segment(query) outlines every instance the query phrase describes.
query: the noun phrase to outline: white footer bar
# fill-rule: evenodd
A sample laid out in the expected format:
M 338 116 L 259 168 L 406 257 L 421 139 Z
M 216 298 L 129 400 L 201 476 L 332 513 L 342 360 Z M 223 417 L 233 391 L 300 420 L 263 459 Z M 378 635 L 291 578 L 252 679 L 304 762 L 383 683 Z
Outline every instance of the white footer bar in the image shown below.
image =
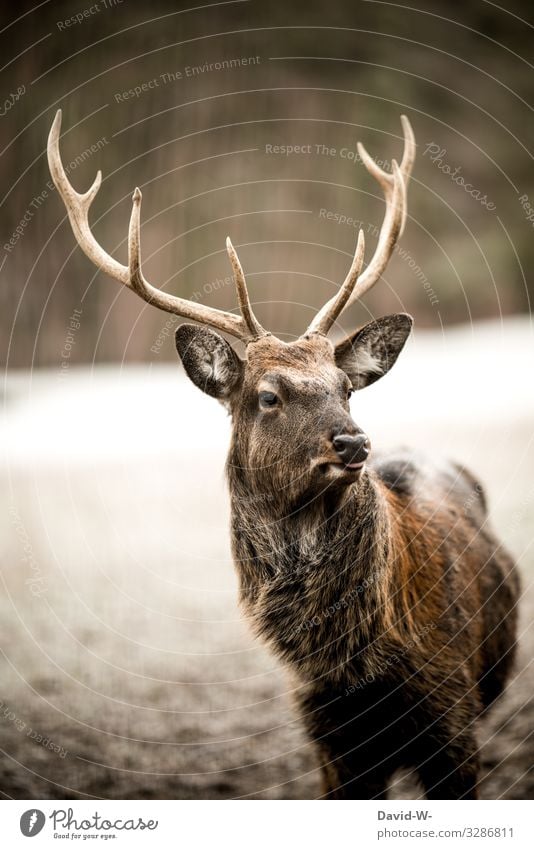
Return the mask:
M 9 848 L 21 846 L 48 847 L 70 844 L 127 847 L 186 847 L 190 849 L 299 849 L 322 849 L 336 844 L 344 849 L 368 849 L 372 847 L 449 847 L 496 847 L 526 849 L 534 846 L 534 803 L 526 801 L 396 802 L 337 801 L 78 801 L 36 800 L 0 802 L 1 845 Z

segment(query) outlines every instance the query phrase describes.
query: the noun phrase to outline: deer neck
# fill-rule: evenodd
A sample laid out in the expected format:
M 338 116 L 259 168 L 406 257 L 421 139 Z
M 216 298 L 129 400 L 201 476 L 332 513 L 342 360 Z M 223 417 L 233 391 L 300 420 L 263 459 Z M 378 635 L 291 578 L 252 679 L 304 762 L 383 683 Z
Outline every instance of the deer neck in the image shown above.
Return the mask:
M 380 483 L 372 472 L 365 472 L 360 481 L 334 496 L 327 494 L 281 508 L 279 494 L 258 493 L 253 491 L 238 464 L 229 463 L 228 470 L 232 515 L 232 542 L 237 568 L 245 595 L 271 580 L 285 580 L 289 583 L 300 579 L 303 575 L 316 576 L 327 573 L 331 593 L 338 593 L 339 589 L 377 574 L 385 575 L 388 556 L 391 548 L 391 534 L 388 502 Z
M 241 589 L 241 601 L 257 635 L 267 641 L 281 657 L 308 678 L 319 671 L 342 680 L 354 673 L 355 664 L 361 671 L 372 667 L 379 634 L 388 631 L 390 623 L 390 561 L 392 544 L 388 503 L 380 483 L 371 472 L 366 472 L 358 484 L 347 489 L 344 497 L 335 504 L 317 499 L 282 518 L 269 509 L 270 499 L 253 498 L 240 475 L 229 474 L 232 508 L 232 546 Z M 340 664 L 332 663 L 331 646 L 340 659 Z

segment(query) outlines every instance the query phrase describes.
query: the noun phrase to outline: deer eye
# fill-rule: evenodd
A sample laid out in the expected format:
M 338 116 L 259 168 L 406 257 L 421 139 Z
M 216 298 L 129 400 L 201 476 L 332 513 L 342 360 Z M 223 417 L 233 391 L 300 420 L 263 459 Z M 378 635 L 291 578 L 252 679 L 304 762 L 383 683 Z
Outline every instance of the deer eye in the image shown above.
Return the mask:
M 272 392 L 266 391 L 261 391 L 259 394 L 259 398 L 260 406 L 266 408 L 271 408 L 276 406 L 278 402 L 278 398 L 276 394 Z
M 350 399 L 354 392 L 354 391 L 353 387 L 349 387 L 347 390 L 347 400 L 349 400 Z

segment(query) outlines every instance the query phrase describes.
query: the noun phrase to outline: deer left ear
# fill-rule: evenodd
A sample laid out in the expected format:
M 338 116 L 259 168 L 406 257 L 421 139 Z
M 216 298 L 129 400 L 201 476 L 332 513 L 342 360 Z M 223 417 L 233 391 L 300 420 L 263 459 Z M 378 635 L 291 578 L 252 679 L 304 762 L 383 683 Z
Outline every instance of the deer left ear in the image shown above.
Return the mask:
M 218 334 L 207 327 L 188 324 L 183 324 L 177 329 L 175 338 L 177 350 L 187 374 L 194 384 L 207 394 L 223 402 L 227 401 L 238 383 L 242 375 L 243 367 L 241 360 L 231 346 Z
M 337 345 L 335 349 L 336 365 L 347 374 L 355 389 L 360 389 L 373 383 L 389 371 L 396 361 L 411 331 L 413 323 L 412 316 L 402 313 L 382 317 L 368 324 Z

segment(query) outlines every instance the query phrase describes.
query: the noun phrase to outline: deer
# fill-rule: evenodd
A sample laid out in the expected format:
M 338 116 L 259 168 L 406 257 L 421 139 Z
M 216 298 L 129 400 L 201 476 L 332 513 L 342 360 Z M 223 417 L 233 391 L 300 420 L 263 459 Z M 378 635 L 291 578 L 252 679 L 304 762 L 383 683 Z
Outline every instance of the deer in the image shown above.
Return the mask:
M 353 420 L 349 398 L 391 371 L 411 332 L 414 319 L 403 313 L 378 317 L 335 344 L 328 336 L 342 312 L 368 292 L 382 276 L 407 220 L 407 190 L 417 148 L 408 117 L 401 116 L 404 147 L 400 164 L 393 158 L 390 172 L 379 167 L 361 144 L 357 145 L 361 161 L 384 193 L 385 211 L 374 254 L 364 270 L 364 235 L 360 229 L 353 261 L 343 284 L 318 312 L 303 335 L 287 343 L 263 329 L 253 311 L 242 266 L 229 237 L 226 244 L 236 286 L 240 315 L 169 294 L 151 285 L 143 275 L 140 244 L 141 190 L 134 189 L 128 237 L 128 265 L 120 264 L 94 239 L 87 214 L 101 184 L 101 171 L 84 195 L 75 191 L 64 172 L 59 147 L 62 113 L 58 110 L 48 140 L 49 167 L 79 246 L 94 264 L 152 306 L 195 323 L 179 324 L 175 344 L 186 374 L 197 387 L 224 405 L 231 417 L 231 436 L 226 468 L 231 510 L 231 549 L 239 581 L 239 601 L 255 635 L 269 645 L 291 677 L 297 710 L 316 752 L 324 799 L 384 799 L 398 770 L 409 770 L 428 799 L 478 799 L 480 768 L 477 725 L 502 692 L 513 667 L 516 644 L 516 613 L 520 587 L 515 564 L 490 527 L 485 493 L 477 478 L 461 464 L 427 459 L 406 450 L 372 454 L 370 438 Z M 241 354 L 224 336 L 243 344 Z

